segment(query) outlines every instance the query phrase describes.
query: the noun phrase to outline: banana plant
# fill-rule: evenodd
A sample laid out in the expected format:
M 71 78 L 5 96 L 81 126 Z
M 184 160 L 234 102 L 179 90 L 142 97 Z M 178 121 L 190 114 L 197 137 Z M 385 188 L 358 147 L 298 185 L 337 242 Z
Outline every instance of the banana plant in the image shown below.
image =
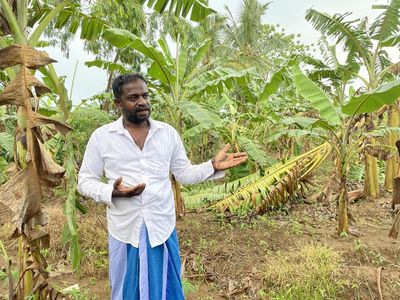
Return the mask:
M 309 78 L 303 74 L 299 66 L 292 67 L 293 73 L 293 80 L 300 96 L 311 102 L 320 115 L 317 119 L 313 118 L 303 119 L 302 126 L 311 129 L 315 132 L 316 127 L 323 132 L 317 132 L 319 136 L 331 145 L 336 158 L 336 172 L 339 179 L 340 187 L 338 206 L 338 232 L 349 232 L 347 188 L 346 184 L 351 160 L 360 150 L 363 140 L 384 133 L 381 131 L 374 131 L 364 133 L 357 137 L 353 131 L 357 121 L 356 117 L 361 114 L 370 113 L 378 110 L 385 105 L 390 105 L 396 101 L 400 92 L 400 80 L 396 80 L 382 85 L 373 90 L 360 95 L 352 94 L 347 101 L 340 101 L 341 106 L 334 106 L 334 101 L 320 88 Z M 386 128 L 385 133 L 399 132 L 398 128 Z
M 75 3 L 71 0 L 64 0 L 54 6 L 36 1 L 23 0 L 15 2 L 11 1 L 2 0 L 0 1 L 2 12 L 0 15 L 1 21 L 0 48 L 7 49 L 8 44 L 22 45 L 32 47 L 40 45 L 42 36 L 47 28 L 55 21 L 58 27 L 65 25 L 65 16 L 75 14 L 77 21 L 71 23 L 76 25 L 75 32 L 79 25 L 82 29 L 81 35 L 86 38 L 91 38 L 98 30 L 93 31 L 94 25 L 98 24 L 103 25 L 94 17 L 86 16 L 79 11 Z M 58 77 L 52 64 L 53 60 L 48 63 L 39 65 L 33 70 L 38 69 L 44 75 L 43 79 L 48 87 L 54 93 L 58 96 L 55 102 L 58 112 L 58 120 L 67 121 L 72 107 L 72 102 L 68 97 L 67 91 L 62 80 Z M 65 227 L 66 233 L 65 235 L 70 237 L 70 257 L 72 261 L 74 270 L 79 266 L 80 259 L 78 237 L 76 232 L 75 213 L 76 209 L 75 207 L 76 199 L 74 185 L 76 179 L 74 175 L 76 172 L 67 172 L 69 189 L 66 204 L 66 208 L 68 220 L 68 226 Z M 7 74 L 9 80 L 15 80 L 17 68 L 5 68 L 5 74 Z M 18 121 L 26 119 L 25 113 L 19 108 L 17 114 Z M 71 139 L 67 137 L 65 141 L 67 147 L 72 145 Z M 39 108 L 39 98 L 36 98 L 36 103 L 34 107 Z M 67 152 L 69 156 L 74 155 L 73 151 Z M 68 164 L 68 169 L 76 164 Z M 73 156 L 69 161 L 75 162 Z
M 65 171 L 62 167 L 54 162 L 51 156 L 42 143 L 43 139 L 41 127 L 51 125 L 57 130 L 65 134 L 72 129 L 59 121 L 44 116 L 38 113 L 35 104 L 42 95 L 49 92 L 49 88 L 36 79 L 30 71 L 55 61 L 48 57 L 46 53 L 38 51 L 26 45 L 12 45 L 0 50 L 0 68 L 4 69 L 19 66 L 19 70 L 15 77 L 5 88 L 0 97 L 0 105 L 17 105 L 17 127 L 15 131 L 14 150 L 14 156 L 17 172 L 4 184 L 0 188 L 2 214 L 2 222 L 12 221 L 16 227 L 14 237 L 19 237 L 19 257 L 20 285 L 15 293 L 19 300 L 28 296 L 45 297 L 54 290 L 49 286 L 47 280 L 46 261 L 40 251 L 42 246 L 48 245 L 49 235 L 38 228 L 48 223 L 48 217 L 41 209 L 41 203 L 45 190 L 59 185 Z
M 333 39 L 335 43 L 343 45 L 343 49 L 348 53 L 348 63 L 355 62 L 364 67 L 367 72 L 367 78 L 358 73 L 357 76 L 364 84 L 367 91 L 374 90 L 383 83 L 394 79 L 390 71 L 392 64 L 385 49 L 388 46 L 396 46 L 400 41 L 398 34 L 400 27 L 400 0 L 391 0 L 387 5 L 374 5 L 373 8 L 382 10 L 382 12 L 370 25 L 366 18 L 359 20 L 347 20 L 349 13 L 331 15 L 319 12 L 314 9 L 309 9 L 306 14 L 306 19 L 318 30 L 325 36 Z M 379 190 L 377 174 L 377 161 L 371 156 L 366 154 L 366 162 L 365 191 L 368 197 L 376 197 Z M 393 165 L 387 169 L 392 170 L 396 167 L 394 159 L 388 162 Z M 386 188 L 391 189 L 392 178 L 388 178 Z M 391 136 L 392 141 L 396 140 L 395 136 Z M 389 173 L 387 177 L 392 176 Z

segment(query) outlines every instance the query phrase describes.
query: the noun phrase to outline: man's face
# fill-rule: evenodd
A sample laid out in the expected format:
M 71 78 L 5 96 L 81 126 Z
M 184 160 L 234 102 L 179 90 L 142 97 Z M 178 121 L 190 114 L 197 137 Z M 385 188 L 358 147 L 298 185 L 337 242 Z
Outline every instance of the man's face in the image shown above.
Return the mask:
M 121 108 L 124 118 L 128 121 L 134 124 L 140 124 L 148 120 L 151 112 L 150 99 L 146 83 L 139 79 L 140 80 L 133 81 L 123 85 L 122 88 L 122 94 L 120 98 L 115 100 L 117 107 Z

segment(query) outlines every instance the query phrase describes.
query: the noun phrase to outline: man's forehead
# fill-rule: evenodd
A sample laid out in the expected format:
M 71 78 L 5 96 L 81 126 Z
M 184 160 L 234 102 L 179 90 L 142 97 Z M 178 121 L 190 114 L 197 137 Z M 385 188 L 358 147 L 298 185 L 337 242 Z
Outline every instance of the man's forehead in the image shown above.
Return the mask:
M 124 84 L 122 87 L 122 92 L 131 94 L 132 93 L 144 93 L 148 92 L 148 89 L 146 83 L 141 80 L 137 80 Z

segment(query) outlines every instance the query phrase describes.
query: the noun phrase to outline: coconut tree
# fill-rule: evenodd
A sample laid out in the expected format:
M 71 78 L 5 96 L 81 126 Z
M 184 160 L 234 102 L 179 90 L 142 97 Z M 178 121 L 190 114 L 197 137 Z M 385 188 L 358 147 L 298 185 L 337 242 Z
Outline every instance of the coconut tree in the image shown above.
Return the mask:
M 230 16 L 225 29 L 224 54 L 230 60 L 243 65 L 244 67 L 255 66 L 261 70 L 268 68 L 268 63 L 260 54 L 262 48 L 259 42 L 262 28 L 261 18 L 265 13 L 270 3 L 261 4 L 258 0 L 244 0 L 241 6 L 237 17 L 234 17 L 228 7 L 224 7 Z

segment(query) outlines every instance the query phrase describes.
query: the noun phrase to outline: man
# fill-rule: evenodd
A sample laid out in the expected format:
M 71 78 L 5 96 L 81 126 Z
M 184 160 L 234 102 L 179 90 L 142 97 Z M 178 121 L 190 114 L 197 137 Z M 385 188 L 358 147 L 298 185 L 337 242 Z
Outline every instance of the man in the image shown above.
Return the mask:
M 247 161 L 247 153 L 226 154 L 230 145 L 225 146 L 212 160 L 198 165 L 192 165 L 187 157 L 181 140 L 177 132 L 168 124 L 156 121 L 150 118 L 151 109 L 147 81 L 140 74 L 128 74 L 117 77 L 113 83 L 113 91 L 117 108 L 121 109 L 122 115 L 118 120 L 97 129 L 90 138 L 84 156 L 78 179 L 78 190 L 82 195 L 107 204 L 107 215 L 109 238 L 109 255 L 111 296 L 112 300 L 134 300 L 138 299 L 163 300 L 177 300 L 184 299 L 181 282 L 179 250 L 175 224 L 175 209 L 172 189 L 169 177 L 170 172 L 183 184 L 197 183 L 209 179 L 221 177 L 221 171 Z M 105 184 L 103 176 L 107 179 Z

